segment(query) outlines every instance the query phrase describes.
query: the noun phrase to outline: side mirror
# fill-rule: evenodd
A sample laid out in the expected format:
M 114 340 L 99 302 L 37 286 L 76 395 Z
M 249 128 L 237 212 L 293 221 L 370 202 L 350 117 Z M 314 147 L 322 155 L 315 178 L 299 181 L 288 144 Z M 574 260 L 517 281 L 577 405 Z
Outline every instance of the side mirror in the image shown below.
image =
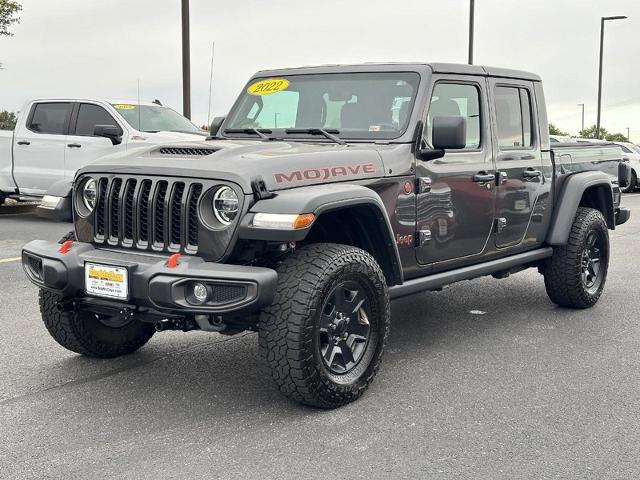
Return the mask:
M 618 186 L 622 189 L 628 188 L 631 183 L 632 171 L 631 167 L 628 163 L 620 162 L 618 168 Z
M 94 136 L 101 137 L 109 138 L 113 145 L 119 145 L 122 141 L 122 132 L 120 128 L 116 126 L 112 125 L 96 125 L 94 128 Z
M 210 126 L 210 136 L 212 137 L 216 137 L 220 128 L 222 125 L 226 117 L 225 116 L 221 116 L 219 117 L 215 117 L 212 122 Z
M 432 142 L 435 149 L 464 149 L 466 146 L 466 119 L 461 116 L 437 116 L 433 118 L 433 125 Z

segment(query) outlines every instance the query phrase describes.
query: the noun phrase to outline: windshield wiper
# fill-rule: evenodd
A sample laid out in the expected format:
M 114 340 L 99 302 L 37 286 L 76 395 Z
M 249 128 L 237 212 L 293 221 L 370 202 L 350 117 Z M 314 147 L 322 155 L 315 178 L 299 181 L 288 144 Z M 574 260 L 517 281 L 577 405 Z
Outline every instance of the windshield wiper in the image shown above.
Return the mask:
M 320 128 L 308 128 L 306 129 L 286 129 L 284 133 L 291 134 L 303 134 L 318 135 L 322 135 L 336 143 L 344 145 L 346 142 L 334 134 L 338 134 L 341 132 L 338 130 L 327 130 Z
M 231 134 L 236 133 L 253 134 L 257 135 L 263 139 L 269 140 L 272 138 L 264 134 L 272 134 L 272 130 L 267 129 L 245 128 L 231 128 L 229 129 L 225 129 L 223 133 L 229 133 Z

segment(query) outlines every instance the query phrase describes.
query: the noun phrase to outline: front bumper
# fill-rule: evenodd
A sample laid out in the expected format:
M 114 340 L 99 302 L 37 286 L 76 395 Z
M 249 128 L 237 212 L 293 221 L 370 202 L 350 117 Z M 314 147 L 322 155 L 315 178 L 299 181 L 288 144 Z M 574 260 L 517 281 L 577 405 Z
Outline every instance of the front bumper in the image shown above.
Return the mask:
M 58 243 L 35 239 L 24 246 L 22 252 L 22 261 L 24 270 L 31 282 L 39 287 L 56 292 L 69 299 L 94 299 L 100 302 L 148 308 L 161 313 L 180 315 L 207 313 L 249 313 L 271 304 L 276 289 L 277 273 L 273 269 L 206 262 L 198 257 L 182 256 L 176 268 L 167 267 L 167 257 L 101 249 L 86 243 L 74 243 L 67 253 L 61 253 Z M 90 296 L 85 293 L 84 266 L 87 262 L 127 268 L 129 280 L 129 299 L 117 300 Z M 212 292 L 212 300 L 203 305 L 193 305 L 189 303 L 187 289 L 192 281 L 205 282 Z

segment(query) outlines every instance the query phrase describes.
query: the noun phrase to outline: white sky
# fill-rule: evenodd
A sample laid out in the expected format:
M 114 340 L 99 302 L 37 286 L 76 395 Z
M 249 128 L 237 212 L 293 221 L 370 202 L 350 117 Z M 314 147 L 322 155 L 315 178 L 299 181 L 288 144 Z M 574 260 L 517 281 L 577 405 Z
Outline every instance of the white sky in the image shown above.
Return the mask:
M 215 40 L 215 57 L 212 114 L 225 114 L 250 75 L 261 69 L 331 63 L 359 63 L 369 61 L 441 61 L 466 63 L 467 55 L 468 0 L 305 0 L 255 0 L 227 1 L 191 0 L 192 117 L 198 125 L 207 121 L 211 43 Z M 54 96 L 136 98 L 137 80 L 141 81 L 141 100 L 158 99 L 181 112 L 180 0 L 23 0 L 22 23 L 14 28 L 14 38 L 0 38 L 0 61 L 5 65 L 0 74 L 0 109 L 18 110 L 28 98 Z M 640 76 L 640 0 L 476 0 L 475 63 L 528 70 L 543 76 L 551 122 L 574 134 L 580 129 L 580 108 L 577 103 L 586 103 L 586 125 L 595 124 L 600 16 L 627 15 L 630 19 L 606 23 L 602 126 L 610 130 L 625 133 L 630 126 L 632 140 L 640 141 L 640 91 L 636 90 Z

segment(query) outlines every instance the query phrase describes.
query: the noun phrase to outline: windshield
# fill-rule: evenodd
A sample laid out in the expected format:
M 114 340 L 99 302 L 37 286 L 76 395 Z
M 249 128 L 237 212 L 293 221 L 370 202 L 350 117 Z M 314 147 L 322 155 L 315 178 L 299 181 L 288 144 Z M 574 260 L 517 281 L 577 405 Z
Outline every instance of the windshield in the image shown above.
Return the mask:
M 200 129 L 184 117 L 170 108 L 162 106 L 150 105 L 120 104 L 111 104 L 132 128 L 149 133 L 163 131 L 175 131 L 191 133 L 203 133 Z
M 310 135 L 309 129 L 322 129 L 335 134 L 342 139 L 385 140 L 397 138 L 406 130 L 419 82 L 418 73 L 396 72 L 296 75 L 265 79 L 255 79 L 248 86 L 230 113 L 224 131 L 234 136 L 238 133 L 251 136 L 251 129 L 270 130 L 274 137 L 292 138 Z

